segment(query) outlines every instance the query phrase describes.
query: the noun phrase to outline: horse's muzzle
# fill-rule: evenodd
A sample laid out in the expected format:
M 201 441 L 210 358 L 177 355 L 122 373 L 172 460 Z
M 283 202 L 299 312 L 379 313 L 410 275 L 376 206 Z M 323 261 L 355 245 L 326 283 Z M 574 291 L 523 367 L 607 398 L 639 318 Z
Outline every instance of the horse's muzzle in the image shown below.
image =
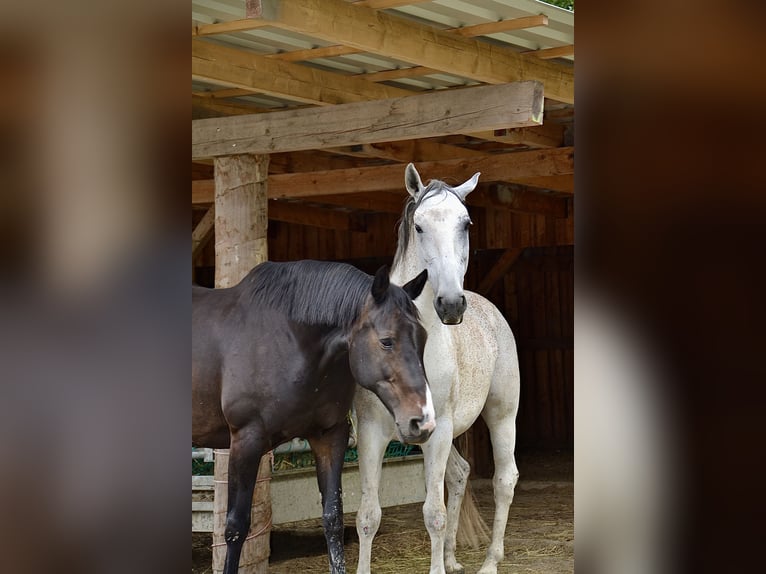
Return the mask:
M 463 295 L 457 298 L 448 298 L 439 296 L 434 299 L 434 307 L 442 323 L 448 325 L 456 325 L 462 323 L 464 313 L 467 307 L 466 297 Z
M 398 428 L 401 441 L 406 444 L 421 444 L 427 441 L 435 428 L 435 422 L 432 417 L 420 416 L 418 417 L 412 417 L 409 421 L 406 431 L 400 427 Z

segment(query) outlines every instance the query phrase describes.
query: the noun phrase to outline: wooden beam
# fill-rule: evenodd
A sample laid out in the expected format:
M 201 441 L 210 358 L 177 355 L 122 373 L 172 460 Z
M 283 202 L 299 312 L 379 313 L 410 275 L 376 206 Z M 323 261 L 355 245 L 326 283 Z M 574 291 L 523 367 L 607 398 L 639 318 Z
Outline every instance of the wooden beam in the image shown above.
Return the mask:
M 548 17 L 544 15 L 537 15 L 525 17 L 444 30 L 465 37 L 472 37 L 527 28 L 537 26 L 548 26 Z M 289 61 L 304 61 L 313 59 L 362 53 L 362 50 L 345 45 L 332 45 L 330 46 L 285 52 L 268 56 Z M 359 76 L 371 81 L 381 81 L 439 73 L 439 70 L 420 66 L 364 74 Z M 368 6 L 375 9 L 380 9 L 376 6 Z M 360 2 L 356 5 L 365 5 Z
M 482 280 L 477 289 L 478 293 L 486 296 L 498 280 L 503 277 L 518 258 L 522 252 L 524 248 L 514 248 L 505 250 L 505 251 Z
M 192 78 L 237 88 L 251 90 L 310 104 L 335 104 L 397 97 L 414 93 L 408 90 L 383 85 L 350 76 L 346 76 L 301 65 L 269 58 L 245 51 L 222 46 L 201 40 L 192 40 Z
M 438 91 L 410 97 L 349 104 L 305 110 L 295 110 L 229 118 L 194 120 L 192 124 L 192 159 L 217 156 L 235 153 L 268 153 L 323 148 L 438 136 L 458 132 L 538 125 L 542 122 L 542 88 L 538 82 L 518 82 L 494 86 L 483 86 L 452 91 Z
M 467 197 L 467 204 L 471 207 L 502 209 L 520 213 L 534 213 L 561 219 L 568 217 L 569 213 L 567 198 L 556 196 L 506 184 L 480 184 L 478 188 Z M 381 191 L 358 193 L 345 193 L 311 196 L 312 203 L 334 205 L 361 210 L 396 214 L 402 212 L 406 198 L 404 187 L 401 183 L 389 191 Z M 198 180 L 192 182 L 192 205 L 209 205 L 213 202 L 214 185 L 212 180 Z M 273 194 L 279 193 L 284 197 L 293 197 L 293 193 L 282 180 L 281 175 L 272 174 L 268 181 Z M 270 210 L 269 215 L 270 219 L 278 219 Z
M 504 83 L 525 80 L 537 80 L 543 83 L 546 97 L 569 103 L 574 103 L 574 73 L 571 67 L 537 58 L 524 57 L 516 51 L 461 36 L 383 12 L 376 12 L 369 8 L 347 3 L 343 0 L 292 0 L 288 2 L 264 0 L 264 20 L 275 26 L 316 37 L 332 43 L 346 45 L 365 51 L 381 54 L 407 62 L 488 83 Z
M 210 207 L 202 218 L 195 227 L 192 233 L 192 260 L 196 259 L 199 253 L 213 234 L 215 214 L 213 207 Z
M 430 175 L 440 179 L 462 182 L 477 171 L 481 172 L 481 183 L 498 182 L 521 183 L 534 178 L 539 182 L 535 187 L 546 187 L 542 182 L 574 173 L 574 147 L 487 155 L 478 157 L 419 163 L 417 168 L 426 181 Z M 268 190 L 270 198 L 287 198 L 308 197 L 332 194 L 348 194 L 403 189 L 404 166 L 398 164 L 391 165 L 296 173 L 274 174 L 270 176 Z M 192 203 L 210 203 L 211 199 L 211 180 L 192 181 Z
M 574 55 L 575 51 L 573 44 L 564 46 L 550 48 L 531 51 L 523 52 L 523 55 L 528 56 L 533 56 L 540 59 L 550 59 Z

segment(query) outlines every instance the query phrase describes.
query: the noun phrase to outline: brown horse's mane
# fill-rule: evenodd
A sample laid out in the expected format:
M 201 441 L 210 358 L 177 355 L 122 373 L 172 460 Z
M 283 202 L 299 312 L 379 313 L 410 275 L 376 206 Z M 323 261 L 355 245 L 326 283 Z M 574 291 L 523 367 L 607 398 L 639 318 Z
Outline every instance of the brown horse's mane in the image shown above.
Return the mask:
M 256 301 L 259 306 L 283 312 L 293 321 L 304 324 L 349 327 L 357 320 L 363 305 L 371 290 L 373 277 L 346 263 L 305 260 L 292 262 L 265 262 L 255 267 L 243 280 L 238 287 L 241 291 L 240 300 L 252 305 Z M 390 289 L 385 302 L 404 311 L 411 317 L 417 317 L 417 309 L 402 289 Z

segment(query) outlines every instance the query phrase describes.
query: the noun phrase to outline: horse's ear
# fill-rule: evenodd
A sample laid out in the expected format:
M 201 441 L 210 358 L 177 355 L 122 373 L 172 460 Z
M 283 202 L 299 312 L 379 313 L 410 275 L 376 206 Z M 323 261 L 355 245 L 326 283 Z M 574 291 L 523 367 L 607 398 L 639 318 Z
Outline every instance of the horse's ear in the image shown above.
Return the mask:
M 371 293 L 376 303 L 380 304 L 385 298 L 390 284 L 389 277 L 388 267 L 385 265 L 379 268 L 375 275 L 372 286 Z
M 418 194 L 422 191 L 424 187 L 420 177 L 413 163 L 409 163 L 405 170 L 405 185 L 407 190 L 413 198 L 417 198 Z
M 480 172 L 477 172 L 467 181 L 457 187 L 453 188 L 454 192 L 464 201 L 468 194 L 476 188 L 480 174 Z
M 416 299 L 422 292 L 426 282 L 428 274 L 427 269 L 424 269 L 419 275 L 407 283 L 402 287 L 412 300 Z

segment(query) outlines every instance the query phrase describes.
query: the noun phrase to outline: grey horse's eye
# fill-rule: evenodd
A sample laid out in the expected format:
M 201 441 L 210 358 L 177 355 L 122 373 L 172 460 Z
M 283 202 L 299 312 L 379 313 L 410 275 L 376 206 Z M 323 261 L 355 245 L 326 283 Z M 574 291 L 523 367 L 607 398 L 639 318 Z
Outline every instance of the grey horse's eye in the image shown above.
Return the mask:
M 415 229 L 417 233 L 421 233 L 423 232 L 422 228 L 418 225 L 416 223 L 415 228 Z

